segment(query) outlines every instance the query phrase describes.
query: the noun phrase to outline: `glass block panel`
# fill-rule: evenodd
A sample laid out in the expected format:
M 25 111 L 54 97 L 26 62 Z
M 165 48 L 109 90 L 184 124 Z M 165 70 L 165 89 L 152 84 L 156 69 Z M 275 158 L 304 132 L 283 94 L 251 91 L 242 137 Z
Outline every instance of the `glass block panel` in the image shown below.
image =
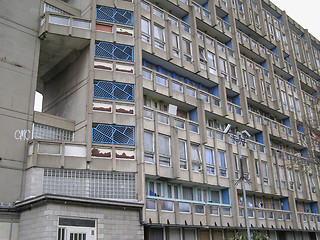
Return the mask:
M 117 172 L 89 171 L 85 170 L 51 169 L 44 169 L 43 193 L 48 193 L 68 196 L 72 196 L 94 198 L 100 198 L 104 199 L 108 198 L 115 199 L 136 199 L 135 180 L 135 173 Z
M 35 123 L 34 122 L 33 129 L 33 139 L 37 139 L 56 140 L 69 141 L 73 141 L 73 132 L 71 131 L 66 130 L 41 124 Z

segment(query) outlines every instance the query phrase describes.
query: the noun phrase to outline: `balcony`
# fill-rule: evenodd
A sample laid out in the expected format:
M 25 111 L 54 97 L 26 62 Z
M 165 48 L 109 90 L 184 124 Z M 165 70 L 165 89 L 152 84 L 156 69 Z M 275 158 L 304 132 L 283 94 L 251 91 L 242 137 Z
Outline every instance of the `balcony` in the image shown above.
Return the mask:
M 287 229 L 291 229 L 292 227 L 292 219 L 291 212 L 287 211 L 271 209 L 255 207 L 248 207 L 248 213 L 249 223 L 251 227 L 259 227 L 276 228 L 280 229 L 284 228 Z M 242 226 L 245 226 L 244 213 L 244 207 L 239 207 L 240 224 L 242 224 Z
M 217 112 L 218 114 L 222 114 L 220 98 L 213 95 L 207 92 L 192 86 L 176 79 L 174 79 L 165 75 L 151 70 L 147 68 L 143 68 L 143 87 L 149 90 L 157 92 L 163 95 L 172 97 L 180 101 L 185 102 L 194 106 L 197 106 L 197 99 L 203 100 L 205 110 L 212 112 Z
M 152 223 L 168 224 L 166 223 L 183 225 L 187 224 L 190 225 L 208 225 L 227 226 L 229 223 L 232 227 L 233 223 L 231 209 L 231 205 L 197 202 L 187 201 L 183 200 L 175 201 L 164 199 L 148 198 L 146 201 L 146 219 L 151 219 Z
M 315 230 L 320 228 L 320 214 L 298 212 L 297 215 L 297 225 L 299 229 L 308 230 Z
M 91 31 L 91 21 L 86 19 L 55 13 L 47 12 L 41 16 L 40 25 L 39 36 L 41 40 L 40 50 L 39 73 L 40 78 L 45 81 L 55 75 L 73 61 L 76 56 L 77 56 L 78 52 L 85 48 L 90 43 Z

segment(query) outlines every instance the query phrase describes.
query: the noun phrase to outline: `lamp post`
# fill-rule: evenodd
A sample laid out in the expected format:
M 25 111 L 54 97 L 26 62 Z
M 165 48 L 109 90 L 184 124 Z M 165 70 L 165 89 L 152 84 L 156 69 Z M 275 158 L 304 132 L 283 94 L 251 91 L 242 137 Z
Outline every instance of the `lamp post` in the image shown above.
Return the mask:
M 250 229 L 248 218 L 247 200 L 246 195 L 245 182 L 246 180 L 249 184 L 250 182 L 250 181 L 244 173 L 243 166 L 243 161 L 242 154 L 241 145 L 247 143 L 247 137 L 248 139 L 251 135 L 245 130 L 241 132 L 239 131 L 237 131 L 236 135 L 230 134 L 229 136 L 237 143 L 238 147 L 239 158 L 240 164 L 240 174 L 241 174 L 239 179 L 236 183 L 236 186 L 240 180 L 241 182 L 243 193 L 244 204 L 245 214 L 245 218 L 246 226 L 247 230 L 248 240 L 251 240 Z M 224 132 L 225 134 L 229 133 L 231 126 L 232 125 L 228 124 Z

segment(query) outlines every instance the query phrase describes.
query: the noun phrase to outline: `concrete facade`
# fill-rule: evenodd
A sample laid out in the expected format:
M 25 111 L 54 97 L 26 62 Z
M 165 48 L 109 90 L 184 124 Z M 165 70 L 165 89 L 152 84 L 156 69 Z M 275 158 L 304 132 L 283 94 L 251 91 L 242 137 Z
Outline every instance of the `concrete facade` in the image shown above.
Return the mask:
M 24 3 L 16 0 L 0 4 L 0 66 L 2 78 L 0 92 L 0 219 L 0 240 L 7 239 L 133 239 L 205 240 L 228 239 L 238 232 L 245 235 L 245 226 L 243 193 L 239 179 L 243 174 L 251 181 L 245 184 L 248 204 L 248 224 L 253 231 L 260 231 L 273 239 L 320 239 L 320 139 L 320 42 L 268 0 L 165 0 L 161 1 L 125 0 L 35 0 Z M 42 113 L 33 111 L 35 90 L 43 94 L 43 109 Z M 239 147 L 233 136 L 246 132 L 250 135 Z M 229 123 L 230 131 L 224 132 Z

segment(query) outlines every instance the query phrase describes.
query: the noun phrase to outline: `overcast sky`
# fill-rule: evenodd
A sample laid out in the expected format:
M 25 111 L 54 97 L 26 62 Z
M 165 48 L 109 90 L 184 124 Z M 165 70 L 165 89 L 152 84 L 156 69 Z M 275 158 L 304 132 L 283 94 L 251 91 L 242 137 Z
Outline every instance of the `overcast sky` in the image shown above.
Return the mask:
M 305 29 L 308 29 L 309 33 L 310 33 L 320 41 L 320 0 L 271 0 L 277 7 L 284 11 L 294 20 L 301 26 Z

